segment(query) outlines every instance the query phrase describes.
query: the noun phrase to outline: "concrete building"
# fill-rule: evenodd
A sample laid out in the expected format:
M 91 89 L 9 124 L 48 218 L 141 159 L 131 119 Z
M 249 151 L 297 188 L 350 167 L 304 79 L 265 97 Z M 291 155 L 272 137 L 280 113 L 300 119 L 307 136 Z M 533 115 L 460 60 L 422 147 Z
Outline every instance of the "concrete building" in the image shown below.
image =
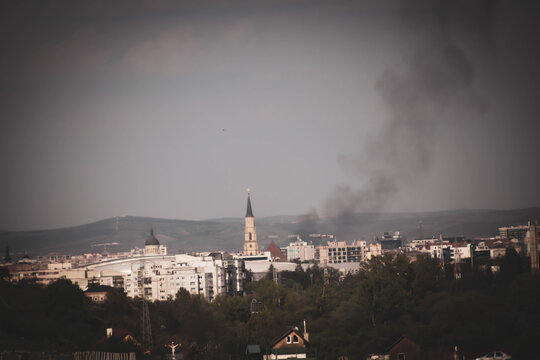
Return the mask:
M 298 235 L 296 241 L 290 243 L 286 248 L 287 259 L 288 261 L 297 260 L 302 261 L 300 262 L 307 261 L 312 261 L 315 257 L 315 248 L 313 244 L 309 244 L 301 239 Z
M 346 263 L 353 262 L 357 263 L 364 260 L 367 249 L 366 241 L 354 241 L 350 244 L 348 244 L 344 241 L 340 241 L 334 240 L 335 241 L 330 241 L 325 245 L 317 247 L 315 254 L 316 254 L 316 260 L 322 263 L 326 262 L 330 264 Z
M 522 242 L 524 241 L 528 231 L 529 231 L 529 226 L 525 225 L 519 225 L 517 226 L 500 227 L 499 230 L 499 234 L 501 238 L 512 239 L 517 239 Z
M 540 272 L 540 268 L 538 252 L 538 224 L 529 222 L 528 229 L 526 236 L 527 250 L 531 260 L 531 272 L 536 273 Z
M 383 234 L 379 241 L 383 250 L 393 250 L 402 247 L 402 237 L 399 231 L 392 232 L 394 233 L 384 232 Z
M 165 300 L 174 298 L 179 289 L 183 288 L 194 295 L 199 295 L 211 301 L 218 295 L 224 294 L 229 295 L 242 295 L 245 275 L 244 268 L 244 263 L 242 259 L 236 259 L 230 254 L 223 252 L 203 253 L 197 256 L 183 254 L 163 256 L 148 256 L 116 260 L 94 264 L 89 268 L 104 270 L 104 269 L 115 270 L 123 274 L 124 289 L 129 297 L 136 297 L 144 295 L 148 300 Z
M 63 278 L 71 280 L 75 284 L 82 288 L 81 289 L 86 290 L 89 284 L 104 285 L 117 288 L 123 288 L 124 284 L 124 273 L 112 270 L 105 270 L 101 271 L 97 270 L 63 268 L 54 268 L 50 269 L 33 269 L 21 271 L 18 271 L 10 273 L 11 280 L 16 282 L 26 279 L 35 279 L 36 283 L 43 285 L 47 285 L 51 282 Z
M 364 259 L 367 260 L 371 259 L 373 257 L 377 256 L 381 256 L 383 253 L 383 251 L 381 243 L 377 241 L 370 243 L 366 248 Z

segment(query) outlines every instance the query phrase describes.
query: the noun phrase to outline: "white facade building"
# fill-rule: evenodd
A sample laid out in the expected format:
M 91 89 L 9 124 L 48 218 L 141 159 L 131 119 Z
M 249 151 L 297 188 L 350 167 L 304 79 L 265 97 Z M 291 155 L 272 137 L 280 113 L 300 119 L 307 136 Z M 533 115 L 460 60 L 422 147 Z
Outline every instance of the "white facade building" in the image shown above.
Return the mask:
M 287 260 L 290 261 L 297 259 L 301 261 L 309 261 L 314 259 L 315 255 L 315 249 L 313 244 L 309 244 L 303 240 L 298 236 L 296 241 L 289 244 L 286 248 Z
M 166 300 L 174 297 L 180 288 L 184 288 L 193 295 L 199 295 L 210 301 L 220 294 L 237 295 L 243 295 L 244 271 L 244 263 L 242 259 L 233 259 L 230 254 L 218 252 L 220 253 L 208 253 L 195 256 L 185 254 L 168 256 L 149 256 L 112 261 L 108 263 L 95 264 L 91 267 L 103 269 L 115 269 L 124 273 L 124 288 L 128 296 L 135 297 L 145 295 L 148 300 Z

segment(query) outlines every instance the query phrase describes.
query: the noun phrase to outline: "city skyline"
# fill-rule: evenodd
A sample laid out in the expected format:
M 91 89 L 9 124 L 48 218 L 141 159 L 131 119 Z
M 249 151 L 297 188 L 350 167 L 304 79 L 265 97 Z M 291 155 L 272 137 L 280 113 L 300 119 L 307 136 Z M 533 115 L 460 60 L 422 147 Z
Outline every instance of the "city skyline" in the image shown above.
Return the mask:
M 538 5 L 533 2 L 458 1 L 450 4 L 440 1 L 289 2 L 217 1 L 176 3 L 164 0 L 128 3 L 6 2 L 2 6 L 4 56 L 0 59 L 1 129 L 0 165 L 4 170 L 0 193 L 5 202 L 0 214 L 0 229 L 15 231 L 73 226 L 121 215 L 193 220 L 242 216 L 247 188 L 251 188 L 257 216 L 316 214 L 343 217 L 352 212 L 418 212 L 457 209 L 507 209 L 540 206 L 540 194 L 537 190 L 539 114 L 538 91 L 540 49 L 535 37 L 539 30 Z

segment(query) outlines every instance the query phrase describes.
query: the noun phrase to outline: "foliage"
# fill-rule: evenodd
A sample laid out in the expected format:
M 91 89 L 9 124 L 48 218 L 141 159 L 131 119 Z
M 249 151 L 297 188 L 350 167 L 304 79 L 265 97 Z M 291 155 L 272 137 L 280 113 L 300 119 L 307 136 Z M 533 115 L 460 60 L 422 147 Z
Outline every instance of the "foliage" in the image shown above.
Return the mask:
M 525 259 L 513 251 L 508 251 L 506 256 L 496 261 L 501 271 L 495 274 L 477 269 L 470 264 L 461 264 L 462 277 L 456 281 L 452 264 L 443 269 L 439 262 L 429 257 L 420 257 L 411 263 L 405 256 L 389 257 L 376 257 L 360 265 L 358 273 L 340 278 L 337 272 L 329 269 L 329 283 L 325 286 L 323 269 L 316 267 L 281 272 L 281 285 L 276 285 L 271 278 L 246 284 L 245 297 L 218 296 L 212 303 L 181 289 L 173 300 L 149 303 L 155 354 L 163 354 L 169 351 L 164 345 L 172 340 L 182 344 L 179 350 L 188 359 L 233 359 L 242 357 L 247 344 L 259 344 L 265 352 L 277 337 L 293 325 L 302 328 L 305 319 L 310 337 L 310 346 L 317 349 L 318 359 L 333 359 L 346 355 L 350 359 L 365 359 L 367 354 L 382 351 L 403 334 L 413 338 L 427 353 L 438 354 L 452 351 L 456 344 L 463 352 L 485 352 L 499 348 L 517 358 L 538 358 L 539 352 L 535 341 L 540 335 L 540 307 L 540 276 L 528 273 Z M 67 280 L 59 280 L 46 287 L 29 284 L 0 283 L 0 349 L 28 348 L 41 349 L 97 349 L 98 340 L 104 337 L 106 326 L 130 331 L 138 339 L 141 334 L 141 300 L 127 298 L 124 292 L 114 289 L 110 291 L 104 304 L 93 304 L 86 300 L 79 288 Z M 249 313 L 252 299 L 262 302 L 262 312 L 255 314 Z M 119 349 L 122 344 L 108 344 Z

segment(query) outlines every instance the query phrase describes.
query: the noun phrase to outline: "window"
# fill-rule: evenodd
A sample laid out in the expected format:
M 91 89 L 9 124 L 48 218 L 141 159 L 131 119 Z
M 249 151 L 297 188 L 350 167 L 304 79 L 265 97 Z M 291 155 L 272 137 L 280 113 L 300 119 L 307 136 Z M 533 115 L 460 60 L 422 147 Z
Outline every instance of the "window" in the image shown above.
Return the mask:
M 293 343 L 298 343 L 299 341 L 299 339 L 297 335 L 293 335 Z
M 397 355 L 397 359 L 400 360 L 404 360 L 406 359 L 405 354 L 406 353 L 400 353 Z
M 292 340 L 291 342 L 291 336 L 289 336 L 291 335 L 287 336 L 286 340 L 287 344 L 291 344 Z

